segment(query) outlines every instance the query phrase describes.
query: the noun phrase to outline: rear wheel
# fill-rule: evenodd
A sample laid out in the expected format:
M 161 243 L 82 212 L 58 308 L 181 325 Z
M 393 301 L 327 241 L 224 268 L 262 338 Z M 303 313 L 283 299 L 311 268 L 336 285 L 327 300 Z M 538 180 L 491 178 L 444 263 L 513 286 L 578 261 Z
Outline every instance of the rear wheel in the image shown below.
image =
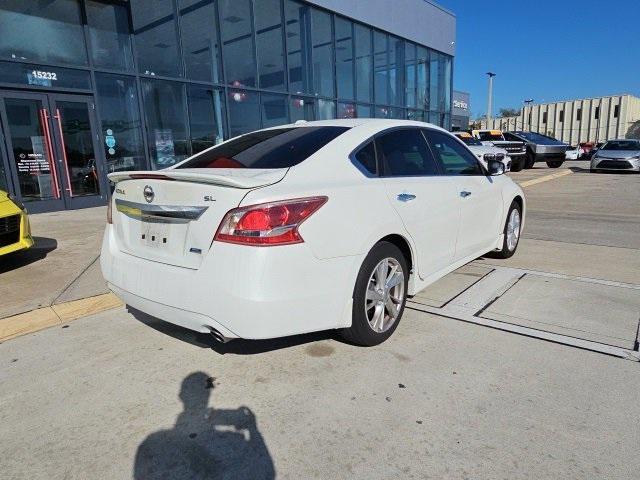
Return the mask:
M 562 159 L 558 161 L 548 161 L 546 162 L 549 168 L 559 168 L 563 163 Z
M 522 213 L 520 205 L 515 200 L 511 205 L 508 213 L 503 232 L 503 241 L 502 250 L 492 252 L 487 255 L 496 258 L 507 259 L 514 255 L 518 245 L 521 231 L 521 219 Z
M 388 242 L 380 242 L 374 246 L 365 259 L 360 269 L 355 286 L 353 296 L 352 325 L 341 332 L 343 337 L 348 341 L 355 344 L 366 346 L 373 346 L 381 343 L 391 336 L 397 327 L 403 313 L 406 301 L 409 274 L 407 260 L 399 248 Z
M 517 156 L 512 158 L 512 162 L 511 169 L 512 172 L 517 172 L 521 171 L 524 167 L 525 163 L 525 157 L 523 156 Z
M 535 163 L 535 156 L 536 155 L 531 152 L 527 152 L 524 167 L 526 169 L 532 169 Z

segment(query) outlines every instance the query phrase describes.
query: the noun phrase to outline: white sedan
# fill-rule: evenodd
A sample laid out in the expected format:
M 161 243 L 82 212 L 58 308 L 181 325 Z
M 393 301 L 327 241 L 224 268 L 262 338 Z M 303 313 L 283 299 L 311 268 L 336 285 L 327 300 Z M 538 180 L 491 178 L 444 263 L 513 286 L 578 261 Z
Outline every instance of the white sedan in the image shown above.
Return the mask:
M 261 130 L 228 140 L 163 171 L 115 172 L 108 177 L 116 183 L 102 249 L 101 267 L 110 289 L 136 310 L 196 331 L 209 333 L 222 342 L 232 338 L 263 339 L 338 328 L 349 341 L 373 346 L 387 339 L 399 325 L 407 298 L 453 270 L 488 252 L 505 259 L 515 253 L 524 219 L 525 199 L 522 190 L 505 174 L 502 162 L 489 161 L 487 170 L 461 141 L 439 127 L 421 122 L 373 119 L 355 119 L 311 122 Z

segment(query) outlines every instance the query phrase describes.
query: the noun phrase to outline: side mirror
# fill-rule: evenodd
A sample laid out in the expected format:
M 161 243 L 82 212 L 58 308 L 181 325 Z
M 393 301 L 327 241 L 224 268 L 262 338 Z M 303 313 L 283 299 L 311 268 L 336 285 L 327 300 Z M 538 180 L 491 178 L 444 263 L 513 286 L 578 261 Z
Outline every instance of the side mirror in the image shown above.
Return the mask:
M 501 175 L 505 173 L 505 168 L 504 164 L 500 161 L 496 160 L 488 160 L 487 165 L 489 173 L 492 176 L 497 176 Z

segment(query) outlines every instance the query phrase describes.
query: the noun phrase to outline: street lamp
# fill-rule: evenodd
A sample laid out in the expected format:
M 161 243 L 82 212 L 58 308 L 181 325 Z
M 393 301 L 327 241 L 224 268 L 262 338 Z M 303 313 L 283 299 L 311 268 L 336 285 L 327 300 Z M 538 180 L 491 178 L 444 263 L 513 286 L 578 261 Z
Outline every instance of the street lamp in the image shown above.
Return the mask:
M 527 99 L 523 100 L 523 103 L 528 107 L 532 106 L 531 105 L 534 101 L 534 99 L 530 98 L 531 99 Z M 531 130 L 531 112 L 529 109 L 528 116 L 528 129 Z M 526 109 L 527 108 L 523 108 L 523 116 L 522 120 L 523 130 L 524 128 L 524 117 Z
M 497 75 L 492 72 L 486 72 L 489 78 L 488 87 L 488 105 L 486 117 L 487 119 L 487 124 L 489 123 L 492 117 L 493 99 L 493 78 Z M 489 125 L 486 126 L 489 128 Z

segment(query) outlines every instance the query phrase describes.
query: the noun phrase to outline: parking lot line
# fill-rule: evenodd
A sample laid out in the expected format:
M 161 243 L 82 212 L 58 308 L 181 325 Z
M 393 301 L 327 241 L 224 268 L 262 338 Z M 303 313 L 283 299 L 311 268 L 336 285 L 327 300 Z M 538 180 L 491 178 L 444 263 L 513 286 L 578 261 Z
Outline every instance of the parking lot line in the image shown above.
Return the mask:
M 122 306 L 123 302 L 113 294 L 110 293 L 58 304 L 9 317 L 0 320 L 0 342 L 5 341 L 23 335 L 36 332 L 53 326 L 65 324 L 83 317 Z
M 565 170 L 533 179 L 527 180 L 519 184 L 523 188 L 545 182 L 571 174 L 573 170 L 565 169 Z

